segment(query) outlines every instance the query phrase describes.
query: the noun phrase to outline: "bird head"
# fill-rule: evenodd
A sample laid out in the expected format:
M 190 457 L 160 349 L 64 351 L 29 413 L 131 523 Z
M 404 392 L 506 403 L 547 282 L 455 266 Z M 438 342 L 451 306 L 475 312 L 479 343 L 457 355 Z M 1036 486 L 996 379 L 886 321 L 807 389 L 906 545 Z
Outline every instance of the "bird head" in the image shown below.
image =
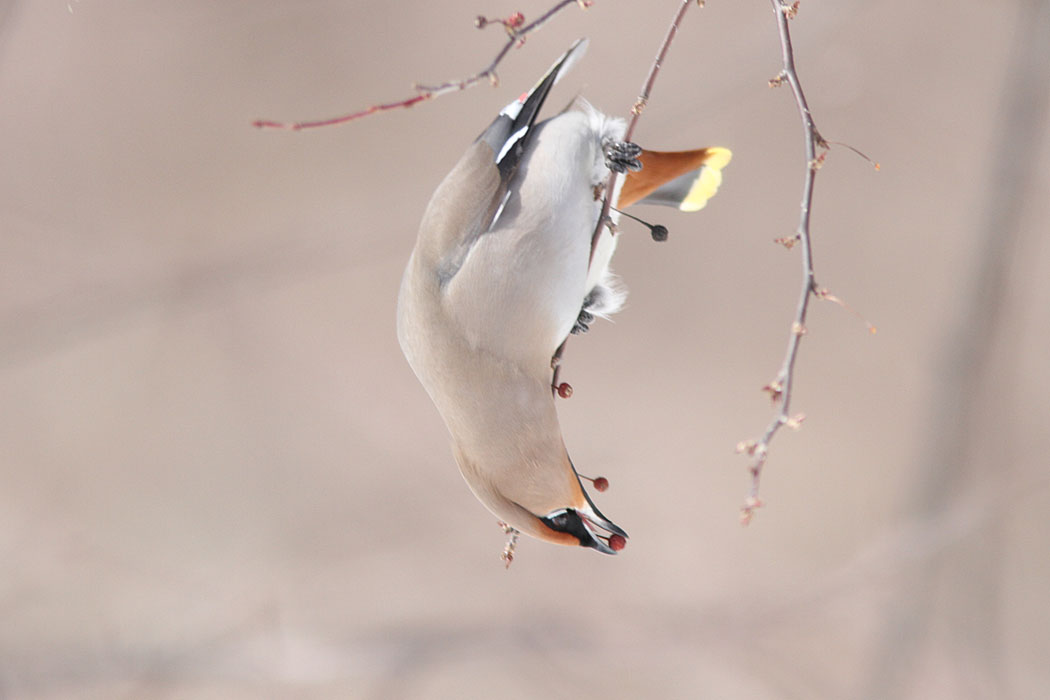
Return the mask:
M 456 450 L 457 462 L 466 481 L 476 496 L 500 521 L 529 536 L 554 544 L 588 547 L 606 554 L 615 554 L 623 547 L 628 536 L 625 531 L 607 518 L 597 509 L 582 484 L 562 444 L 560 456 L 548 463 L 539 462 L 532 458 L 522 458 L 515 467 L 502 468 L 492 461 L 479 464 L 460 448 Z

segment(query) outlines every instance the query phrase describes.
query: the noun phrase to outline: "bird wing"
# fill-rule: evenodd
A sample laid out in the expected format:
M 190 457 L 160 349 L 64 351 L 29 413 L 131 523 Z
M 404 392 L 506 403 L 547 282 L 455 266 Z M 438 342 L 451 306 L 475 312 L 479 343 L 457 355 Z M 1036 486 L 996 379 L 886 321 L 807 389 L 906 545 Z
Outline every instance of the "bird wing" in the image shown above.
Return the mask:
M 504 108 L 494 120 L 479 136 L 438 188 L 429 204 L 421 226 L 418 252 L 433 264 L 443 285 L 453 278 L 462 266 L 473 245 L 496 223 L 510 195 L 510 184 L 535 132 L 534 127 L 538 113 L 554 84 L 584 54 L 588 41 L 580 38 L 557 60 L 532 89 Z

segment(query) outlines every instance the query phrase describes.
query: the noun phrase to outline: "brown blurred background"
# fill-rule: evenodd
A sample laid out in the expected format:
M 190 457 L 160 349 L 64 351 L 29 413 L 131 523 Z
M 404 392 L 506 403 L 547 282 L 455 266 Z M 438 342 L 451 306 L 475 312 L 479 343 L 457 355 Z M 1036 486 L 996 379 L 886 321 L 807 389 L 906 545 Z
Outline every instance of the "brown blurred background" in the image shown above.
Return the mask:
M 632 291 L 627 310 L 568 345 L 564 376 L 577 392 L 559 406 L 569 449 L 580 471 L 612 480 L 598 505 L 633 536 L 621 557 L 522 541 L 510 572 L 498 561 L 504 536 L 457 475 L 442 423 L 399 352 L 394 327 L 396 292 L 422 210 L 440 178 L 496 111 L 530 85 L 575 37 L 590 36 L 591 51 L 551 96 L 555 109 L 581 91 L 601 109 L 626 113 L 678 3 L 598 1 L 586 12 L 570 6 L 500 67 L 502 82 L 336 128 L 299 133 L 255 131 L 253 118 L 315 119 L 410 95 L 411 82 L 464 77 L 486 64 L 503 41 L 500 28 L 472 29 L 475 14 L 538 16 L 553 0 L 476 2 L 29 0 L 0 2 L 0 690 L 2 698 L 1044 698 L 1050 679 L 1047 348 L 1050 344 L 1050 197 L 1045 115 L 1048 2 L 804 2 L 793 26 L 799 72 L 823 136 L 858 147 L 882 164 L 881 172 L 839 146 L 819 173 L 812 223 L 818 279 L 879 327 L 877 336 L 837 305 L 814 303 L 799 363 L 794 408 L 808 416 L 802 431 L 777 435 L 762 488 L 767 505 L 746 530 L 736 520 L 749 481 L 736 442 L 758 436 L 773 414 L 761 389 L 781 362 L 799 283 L 799 256 L 770 242 L 795 230 L 802 180 L 802 133 L 790 91 L 765 86 L 781 67 L 771 4 L 714 0 L 689 12 L 636 139 L 662 150 L 718 144 L 735 150 L 720 195 L 699 215 L 638 210 L 672 230 L 669 243 L 654 244 L 643 229 L 625 224 L 616 267 Z

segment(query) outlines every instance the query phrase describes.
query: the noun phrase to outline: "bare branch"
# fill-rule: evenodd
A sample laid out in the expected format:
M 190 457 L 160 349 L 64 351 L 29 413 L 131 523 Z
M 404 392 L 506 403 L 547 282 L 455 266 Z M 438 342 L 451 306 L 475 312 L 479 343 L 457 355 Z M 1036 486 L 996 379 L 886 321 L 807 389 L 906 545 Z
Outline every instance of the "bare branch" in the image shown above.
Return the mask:
M 486 79 L 493 85 L 499 84 L 496 69 L 513 46 L 522 46 L 527 36 L 541 28 L 550 18 L 570 4 L 576 4 L 583 9 L 589 8 L 595 0 L 561 0 L 535 20 L 524 25 L 524 17 L 519 11 L 504 19 L 490 19 L 479 15 L 475 20 L 475 26 L 480 29 L 492 24 L 498 24 L 504 27 L 508 35 L 507 41 L 489 65 L 476 74 L 463 79 L 449 81 L 435 85 L 414 84 L 416 95 L 400 100 L 371 106 L 362 110 L 335 117 L 313 121 L 285 122 L 259 119 L 253 122 L 254 127 L 297 131 L 305 129 L 343 124 L 375 113 L 394 109 L 411 107 L 418 103 L 471 87 Z
M 850 313 L 864 323 L 870 334 L 877 334 L 877 327 L 868 321 L 858 312 L 851 306 L 842 299 L 834 295 L 824 287 L 814 289 L 814 294 L 819 298 L 834 303 Z
M 671 44 L 677 33 L 680 23 L 693 0 L 682 0 L 681 4 L 669 27 L 658 54 L 655 58 L 641 92 L 631 110 L 631 115 L 623 139 L 625 141 L 631 141 L 637 123 L 649 100 L 658 74 L 666 57 Z M 607 225 L 611 201 L 610 197 L 614 190 L 618 176 L 617 172 L 611 171 L 608 177 L 605 188 L 605 195 L 600 215 L 591 242 L 591 261 L 603 228 Z M 697 3 L 703 7 L 702 2 Z
M 283 122 L 259 119 L 253 122 L 253 126 L 260 128 L 279 129 L 296 131 L 309 128 L 314 128 L 341 124 L 351 121 L 379 112 L 399 108 L 407 108 L 436 96 L 434 93 L 423 92 L 415 96 L 404 100 L 388 103 L 373 105 L 361 111 L 321 120 L 297 122 Z
M 693 0 L 682 0 L 679 8 L 668 29 L 667 34 L 651 67 L 641 92 L 631 110 L 631 114 L 623 139 L 628 142 L 631 138 L 639 118 L 650 98 L 654 84 L 683 17 Z M 618 175 L 615 171 L 610 171 L 604 190 L 603 204 L 592 237 L 591 244 L 590 261 L 592 261 L 602 231 L 607 226 L 615 236 L 615 228 L 609 218 L 611 203 L 610 197 L 614 190 Z M 558 392 L 561 361 L 568 338 L 566 338 L 556 351 L 552 359 L 552 389 Z M 703 0 L 695 0 L 699 6 L 703 7 Z
M 499 525 L 507 536 L 507 540 L 504 548 L 501 554 L 501 559 L 504 563 L 506 569 L 509 569 L 514 559 L 515 550 L 521 532 L 504 522 L 500 521 Z
M 749 493 L 741 510 L 741 522 L 747 525 L 762 502 L 759 497 L 761 473 L 767 459 L 769 445 L 775 434 L 785 425 L 796 427 L 801 420 L 789 414 L 794 380 L 794 368 L 801 340 L 805 333 L 805 322 L 810 300 L 818 291 L 815 279 L 810 236 L 810 214 L 816 172 L 823 162 L 828 146 L 817 130 L 796 71 L 788 21 L 797 13 L 799 3 L 786 4 L 785 0 L 771 0 L 777 21 L 782 50 L 782 72 L 769 82 L 774 88 L 786 81 L 792 89 L 803 125 L 805 158 L 804 177 L 800 219 L 795 237 L 776 239 L 788 248 L 800 245 L 802 252 L 802 284 L 783 363 L 774 380 L 764 388 L 770 395 L 777 408 L 774 417 L 761 437 L 756 441 L 749 441 L 738 446 L 738 450 L 752 456 L 750 470 L 752 481 Z M 817 155 L 818 147 L 824 150 Z

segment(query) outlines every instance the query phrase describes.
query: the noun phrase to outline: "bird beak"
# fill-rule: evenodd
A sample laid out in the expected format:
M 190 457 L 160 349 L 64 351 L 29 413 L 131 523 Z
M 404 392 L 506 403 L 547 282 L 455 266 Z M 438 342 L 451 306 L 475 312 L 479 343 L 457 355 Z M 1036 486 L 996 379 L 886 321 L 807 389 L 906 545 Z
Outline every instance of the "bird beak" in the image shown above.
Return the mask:
M 581 517 L 586 529 L 594 540 L 594 544 L 585 544 L 607 554 L 615 554 L 617 550 L 612 550 L 606 543 L 609 535 L 604 535 L 603 539 L 599 538 L 596 528 L 606 533 L 618 535 L 626 539 L 630 538 L 624 530 L 609 520 L 598 510 L 586 489 L 581 482 L 580 487 L 586 502 L 585 506 L 574 509 Z M 570 464 L 576 473 L 575 467 L 570 459 Z M 577 480 L 579 476 L 577 471 Z
M 581 542 L 584 546 L 588 546 L 606 554 L 615 554 L 618 552 L 607 545 L 606 541 L 609 535 L 616 534 L 626 539 L 628 535 L 624 530 L 604 517 L 591 506 L 575 511 L 580 515 L 586 531 L 590 536 L 590 542 Z M 600 536 L 599 532 L 608 534 Z
M 580 546 L 589 547 L 606 554 L 616 554 L 622 546 L 627 534 L 620 528 L 600 514 L 591 505 L 578 509 L 568 508 L 559 510 L 540 518 L 545 525 L 554 531 L 568 534 L 575 538 Z M 614 537 L 619 540 L 618 548 L 612 545 L 610 540 Z

